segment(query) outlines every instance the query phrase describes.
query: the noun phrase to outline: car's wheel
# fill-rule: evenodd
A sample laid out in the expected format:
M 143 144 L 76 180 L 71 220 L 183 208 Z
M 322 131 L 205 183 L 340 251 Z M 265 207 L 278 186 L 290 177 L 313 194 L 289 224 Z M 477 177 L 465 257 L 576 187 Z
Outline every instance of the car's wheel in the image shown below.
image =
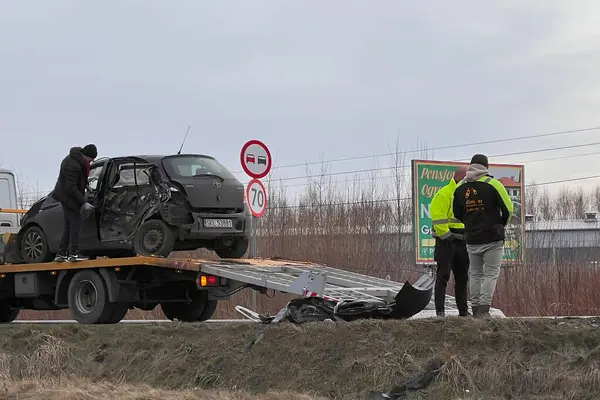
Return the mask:
M 21 311 L 19 309 L 15 309 L 11 307 L 10 303 L 4 301 L 0 303 L 0 323 L 9 323 L 15 320 Z
M 19 246 L 20 254 L 23 259 L 26 263 L 38 263 L 47 262 L 52 259 L 52 254 L 50 253 L 46 237 L 42 229 L 37 226 L 31 226 L 25 230 L 21 237 Z
M 209 303 L 207 293 L 203 291 L 198 291 L 190 294 L 191 299 L 191 303 L 179 302 L 169 302 L 161 303 L 161 308 L 165 317 L 172 321 L 177 319 L 182 322 L 194 322 L 199 321 L 206 309 Z
M 242 258 L 246 254 L 249 244 L 248 238 L 243 238 L 239 239 L 233 239 L 231 244 L 226 244 L 225 241 L 220 243 L 216 246 L 214 250 L 217 255 L 221 258 Z
M 175 233 L 163 220 L 154 219 L 146 222 L 140 226 L 134 238 L 133 244 L 136 254 L 144 256 L 151 256 L 153 255 L 166 257 L 173 251 L 175 243 Z
M 68 304 L 74 319 L 81 324 L 102 324 L 108 322 L 112 316 L 118 304 L 109 302 L 108 290 L 104 281 L 100 274 L 92 270 L 83 270 L 76 273 L 70 281 L 68 291 Z

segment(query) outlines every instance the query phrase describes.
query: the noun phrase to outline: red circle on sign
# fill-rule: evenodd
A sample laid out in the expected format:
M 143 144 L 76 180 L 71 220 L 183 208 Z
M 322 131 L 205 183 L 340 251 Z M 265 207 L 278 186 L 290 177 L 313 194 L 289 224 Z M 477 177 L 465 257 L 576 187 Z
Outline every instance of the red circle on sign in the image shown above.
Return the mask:
M 252 179 L 248 184 L 246 190 L 246 200 L 248 204 L 249 209 L 252 215 L 257 218 L 263 216 L 266 211 L 267 207 L 267 193 L 265 188 L 263 184 L 260 180 L 256 179 Z M 250 189 L 254 184 L 258 184 L 262 190 L 264 194 L 264 204 L 259 212 L 255 212 L 251 206 L 250 197 Z
M 251 140 L 243 145 L 240 155 L 240 160 L 243 170 L 251 177 L 257 179 L 263 178 L 265 176 L 269 173 L 271 168 L 272 162 L 271 154 L 267 146 L 262 142 L 258 140 Z M 267 156 L 267 164 L 264 172 L 258 174 L 254 173 L 246 166 L 245 157 L 245 151 L 252 145 L 257 145 L 264 149 Z

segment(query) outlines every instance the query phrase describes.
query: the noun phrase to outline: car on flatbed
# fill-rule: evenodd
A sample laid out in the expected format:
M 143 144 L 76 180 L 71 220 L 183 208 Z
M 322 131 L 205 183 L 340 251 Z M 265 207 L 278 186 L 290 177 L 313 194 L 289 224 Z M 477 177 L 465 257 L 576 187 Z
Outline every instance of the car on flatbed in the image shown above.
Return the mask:
M 91 164 L 85 199 L 95 207 L 95 213 L 83 221 L 80 236 L 80 252 L 93 258 L 100 256 L 114 257 L 143 256 L 167 256 L 173 251 L 205 248 L 214 250 L 220 258 L 242 258 L 246 252 L 249 242 L 251 216 L 246 205 L 244 187 L 228 169 L 211 156 L 197 154 L 145 155 L 98 159 Z M 39 263 L 51 261 L 58 251 L 63 227 L 63 213 L 61 205 L 50 194 L 37 201 L 22 218 L 16 246 L 20 261 L 26 263 Z

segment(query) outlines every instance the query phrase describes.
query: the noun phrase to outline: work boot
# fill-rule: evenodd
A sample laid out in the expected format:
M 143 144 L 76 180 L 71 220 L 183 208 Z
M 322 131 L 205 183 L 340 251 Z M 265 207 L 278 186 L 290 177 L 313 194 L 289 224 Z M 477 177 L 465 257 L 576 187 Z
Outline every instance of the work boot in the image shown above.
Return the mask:
M 63 262 L 67 261 L 68 255 L 67 253 L 63 251 L 59 251 L 54 259 L 54 262 Z
M 480 306 L 474 305 L 472 307 L 472 313 L 473 317 L 479 317 L 479 310 Z
M 459 311 L 459 314 L 457 314 L 461 317 L 469 317 L 473 316 L 467 311 L 469 310 L 465 310 L 463 311 Z
M 67 261 L 72 262 L 80 261 L 84 261 L 89 260 L 89 257 L 84 256 L 80 254 L 78 253 L 80 252 L 71 252 L 67 258 Z
M 445 316 L 445 312 L 443 311 L 436 311 L 436 316 L 439 318 L 444 318 Z
M 479 311 L 480 316 L 485 318 L 490 317 L 489 308 L 490 310 L 490 305 L 480 305 L 479 308 L 478 313 Z

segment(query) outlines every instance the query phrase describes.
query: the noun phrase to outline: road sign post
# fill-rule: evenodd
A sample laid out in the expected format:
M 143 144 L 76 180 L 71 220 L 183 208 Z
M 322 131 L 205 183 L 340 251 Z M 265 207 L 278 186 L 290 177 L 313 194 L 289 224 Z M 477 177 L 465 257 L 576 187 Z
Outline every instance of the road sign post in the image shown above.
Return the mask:
M 248 184 L 246 190 L 246 200 L 252 216 L 251 221 L 252 238 L 251 257 L 256 259 L 257 255 L 257 225 L 258 219 L 265 213 L 267 206 L 267 195 L 266 190 L 260 179 L 267 175 L 270 171 L 272 164 L 272 159 L 271 154 L 267 146 L 262 142 L 258 140 L 251 140 L 243 144 L 240 155 L 240 161 L 243 169 L 252 179 Z

